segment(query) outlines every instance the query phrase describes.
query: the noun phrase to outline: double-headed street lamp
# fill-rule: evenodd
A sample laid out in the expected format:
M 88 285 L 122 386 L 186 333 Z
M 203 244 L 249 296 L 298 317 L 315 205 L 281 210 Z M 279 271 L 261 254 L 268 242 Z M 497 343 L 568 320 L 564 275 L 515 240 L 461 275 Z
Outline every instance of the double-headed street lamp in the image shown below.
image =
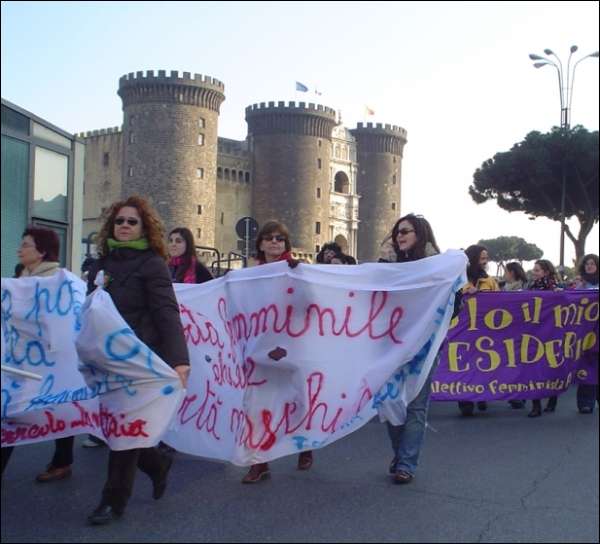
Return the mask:
M 571 108 L 575 73 L 577 66 L 580 62 L 588 58 L 598 58 L 600 54 L 599 50 L 582 57 L 576 62 L 575 62 L 571 70 L 571 60 L 572 56 L 579 48 L 575 45 L 571 45 L 567 63 L 566 72 L 563 69 L 563 64 L 557 55 L 550 49 L 545 49 L 544 53 L 546 57 L 534 54 L 529 55 L 530 60 L 537 61 L 532 65 L 536 68 L 540 68 L 547 65 L 554 66 L 558 74 L 559 92 L 561 112 L 560 123 L 561 131 L 565 141 L 570 128 L 570 114 Z M 560 269 L 562 274 L 564 267 L 564 245 L 565 223 L 566 181 L 566 142 L 563 147 L 562 170 L 561 214 L 560 219 L 561 223 L 560 246 Z M 555 61 L 548 57 L 553 57 L 557 60 Z

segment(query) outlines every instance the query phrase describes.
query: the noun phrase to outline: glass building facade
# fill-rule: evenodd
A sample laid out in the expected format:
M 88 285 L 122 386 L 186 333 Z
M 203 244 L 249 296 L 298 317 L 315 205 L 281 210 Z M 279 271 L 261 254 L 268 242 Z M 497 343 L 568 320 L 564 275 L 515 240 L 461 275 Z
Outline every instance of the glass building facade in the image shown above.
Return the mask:
M 61 242 L 60 251 L 61 264 L 79 275 L 82 257 L 81 238 L 83 203 L 83 185 L 85 144 L 75 137 L 2 98 L 1 132 L 1 277 L 12 277 L 17 260 L 17 252 L 24 229 L 29 225 L 45 226 L 56 231 Z

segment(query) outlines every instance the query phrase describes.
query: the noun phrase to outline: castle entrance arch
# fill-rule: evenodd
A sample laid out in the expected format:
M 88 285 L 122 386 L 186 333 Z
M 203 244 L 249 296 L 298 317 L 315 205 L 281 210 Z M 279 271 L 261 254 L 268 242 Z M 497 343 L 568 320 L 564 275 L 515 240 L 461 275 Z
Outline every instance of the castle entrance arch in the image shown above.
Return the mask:
M 334 191 L 339 193 L 343 193 L 347 194 L 350 193 L 350 184 L 349 179 L 346 173 L 342 171 L 338 171 L 335 175 L 334 180 Z

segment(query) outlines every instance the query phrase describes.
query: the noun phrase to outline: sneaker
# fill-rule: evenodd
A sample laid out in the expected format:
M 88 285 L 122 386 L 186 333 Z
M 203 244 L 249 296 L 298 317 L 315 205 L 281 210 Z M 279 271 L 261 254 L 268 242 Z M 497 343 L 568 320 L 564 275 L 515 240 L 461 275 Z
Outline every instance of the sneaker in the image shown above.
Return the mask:
M 123 514 L 122 512 L 118 512 L 108 505 L 101 505 L 93 511 L 88 517 L 87 520 L 90 525 L 104 525 L 109 523 L 114 520 L 121 518 Z
M 60 480 L 70 477 L 72 473 L 70 465 L 63 467 L 55 467 L 51 464 L 47 466 L 47 467 L 45 472 L 41 473 L 36 476 L 36 482 L 43 483 Z
M 313 463 L 313 456 L 312 451 L 304 451 L 299 454 L 298 462 L 297 466 L 298 470 L 309 470 Z
M 93 448 L 105 446 L 106 444 L 102 441 L 94 437 L 89 437 L 83 441 L 82 446 L 82 447 L 87 448 Z
M 251 466 L 248 472 L 242 480 L 244 484 L 256 483 L 264 479 L 268 479 L 270 476 L 270 472 L 268 467 L 268 463 L 260 463 Z

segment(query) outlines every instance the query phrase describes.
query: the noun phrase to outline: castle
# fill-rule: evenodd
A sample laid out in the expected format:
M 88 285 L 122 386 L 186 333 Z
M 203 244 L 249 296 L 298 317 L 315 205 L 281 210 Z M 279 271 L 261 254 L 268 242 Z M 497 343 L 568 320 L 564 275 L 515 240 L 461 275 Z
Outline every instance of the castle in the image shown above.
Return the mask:
M 243 142 L 218 136 L 219 109 L 225 98 L 223 83 L 211 76 L 160 70 L 131 73 L 120 78 L 118 92 L 123 104 L 123 128 L 95 130 L 77 135 L 86 142 L 83 232 L 85 237 L 100 230 L 102 212 L 114 201 L 134 193 L 148 196 L 161 215 L 168 230 L 182 225 L 192 229 L 198 245 L 217 248 L 222 255 L 239 251 L 239 240 L 233 226 L 244 216 L 254 217 L 260 225 L 272 218 L 288 225 L 295 253 L 311 262 L 324 243 L 334 240 L 361 262 L 376 260 L 379 246 L 399 216 L 401 189 L 401 165 L 407 130 L 397 126 L 360 123 L 350 131 L 340 123 L 333 109 L 306 102 L 267 102 L 246 107 L 248 136 Z

